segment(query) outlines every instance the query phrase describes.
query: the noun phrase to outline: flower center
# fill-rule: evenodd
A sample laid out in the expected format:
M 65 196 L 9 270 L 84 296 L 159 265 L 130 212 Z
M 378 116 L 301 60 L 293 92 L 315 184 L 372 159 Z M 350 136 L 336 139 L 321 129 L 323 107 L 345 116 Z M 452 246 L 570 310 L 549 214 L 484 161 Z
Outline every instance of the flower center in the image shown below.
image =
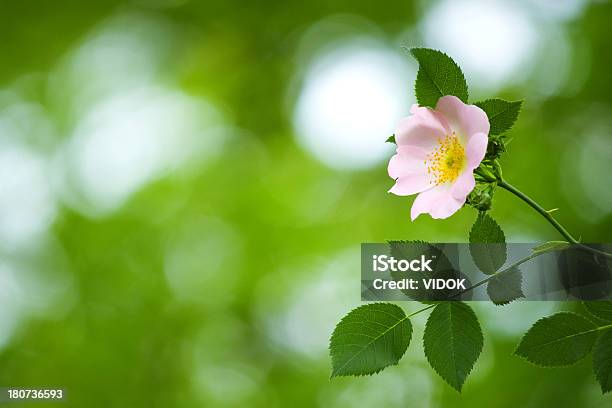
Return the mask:
M 425 163 L 427 166 L 427 172 L 433 177 L 432 184 L 439 185 L 449 182 L 453 182 L 458 176 L 461 171 L 464 167 L 466 162 L 465 151 L 463 146 L 454 132 L 450 135 L 447 135 L 443 138 L 438 140 L 438 145 L 434 151 L 428 155 Z

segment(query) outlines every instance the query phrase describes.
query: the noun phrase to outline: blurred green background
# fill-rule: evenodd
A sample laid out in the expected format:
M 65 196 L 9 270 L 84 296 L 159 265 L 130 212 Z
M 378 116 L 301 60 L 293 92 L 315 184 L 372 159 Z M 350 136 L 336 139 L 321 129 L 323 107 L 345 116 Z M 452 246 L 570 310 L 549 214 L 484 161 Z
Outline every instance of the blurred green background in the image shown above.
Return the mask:
M 518 338 L 534 321 L 556 309 L 580 306 L 523 301 L 499 308 L 483 303 L 473 304 L 485 332 L 485 347 L 461 396 L 443 382 L 426 363 L 420 342 L 426 315 L 416 316 L 413 342 L 400 364 L 373 377 L 329 379 L 328 338 L 336 322 L 359 302 L 359 243 L 398 239 L 422 239 L 438 242 L 464 242 L 476 211 L 466 207 L 448 220 L 435 221 L 424 215 L 412 224 L 408 217 L 412 199 L 385 193 L 392 184 L 385 169 L 393 148 L 384 142 L 414 101 L 413 88 L 416 66 L 402 46 L 431 46 L 451 54 L 465 70 L 472 101 L 488 97 L 527 98 L 504 163 L 504 176 L 547 208 L 558 208 L 557 217 L 586 242 L 611 242 L 612 194 L 609 175 L 612 164 L 612 56 L 609 37 L 612 3 L 586 0 L 471 1 L 461 0 L 371 2 L 363 0 L 276 2 L 158 0 L 45 2 L 24 0 L 0 5 L 0 387 L 65 387 L 69 407 L 343 407 L 388 406 L 603 407 L 612 405 L 612 396 L 602 396 L 587 360 L 569 369 L 539 369 L 511 355 Z M 556 231 L 517 199 L 500 190 L 493 212 L 512 242 L 558 239 Z M 406 311 L 415 311 L 418 304 L 405 303 Z

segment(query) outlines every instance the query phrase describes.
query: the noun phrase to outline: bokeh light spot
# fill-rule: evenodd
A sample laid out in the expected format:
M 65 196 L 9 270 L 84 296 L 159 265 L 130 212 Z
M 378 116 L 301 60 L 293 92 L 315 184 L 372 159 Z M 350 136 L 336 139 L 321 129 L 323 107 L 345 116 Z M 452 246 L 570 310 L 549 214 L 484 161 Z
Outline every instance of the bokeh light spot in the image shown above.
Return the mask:
M 525 10 L 514 2 L 459 0 L 443 0 L 429 10 L 422 21 L 421 27 L 427 46 L 443 50 L 455 59 L 465 72 L 467 77 L 477 79 L 473 84 L 478 87 L 495 89 L 519 78 L 529 72 L 530 62 L 535 51 L 537 31 Z
M 406 116 L 413 100 L 411 87 L 407 85 L 415 70 L 406 57 L 399 56 L 399 48 L 395 52 L 380 42 L 356 40 L 337 47 L 315 59 L 305 75 L 303 87 L 295 105 L 294 126 L 299 143 L 318 159 L 330 167 L 344 169 L 355 169 L 371 167 L 388 157 L 393 148 L 383 142 L 393 133 L 395 124 L 402 116 Z

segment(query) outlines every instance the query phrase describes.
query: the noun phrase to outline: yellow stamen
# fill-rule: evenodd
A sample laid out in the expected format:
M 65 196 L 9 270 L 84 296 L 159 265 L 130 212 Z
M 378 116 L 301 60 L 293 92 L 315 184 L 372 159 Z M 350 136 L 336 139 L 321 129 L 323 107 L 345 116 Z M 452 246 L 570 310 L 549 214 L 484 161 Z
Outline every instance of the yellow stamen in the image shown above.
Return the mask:
M 453 182 L 458 176 L 463 169 L 466 161 L 464 148 L 454 132 L 438 140 L 438 147 L 431 153 L 427 157 L 425 162 L 427 166 L 427 171 L 432 177 L 432 184 L 439 185 L 449 182 Z

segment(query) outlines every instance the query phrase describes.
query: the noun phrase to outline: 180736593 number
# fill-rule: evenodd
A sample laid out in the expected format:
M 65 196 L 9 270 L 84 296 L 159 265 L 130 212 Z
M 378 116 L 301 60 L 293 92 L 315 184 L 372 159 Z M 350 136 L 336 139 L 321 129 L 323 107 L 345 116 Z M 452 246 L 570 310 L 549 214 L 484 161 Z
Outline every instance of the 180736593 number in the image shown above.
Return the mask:
M 3 396 L 0 401 L 21 400 L 33 400 L 37 399 L 42 400 L 60 400 L 64 399 L 65 393 L 63 389 L 39 388 L 26 389 L 16 388 L 4 388 Z

